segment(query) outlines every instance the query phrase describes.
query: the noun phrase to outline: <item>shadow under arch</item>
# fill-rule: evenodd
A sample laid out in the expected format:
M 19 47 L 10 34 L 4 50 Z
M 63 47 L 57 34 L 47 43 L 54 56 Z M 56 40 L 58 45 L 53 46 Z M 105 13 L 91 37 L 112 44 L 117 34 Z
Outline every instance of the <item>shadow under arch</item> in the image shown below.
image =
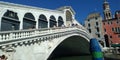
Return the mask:
M 85 38 L 78 36 L 72 36 L 66 39 L 57 46 L 51 54 L 47 60 L 81 60 L 79 59 L 86 60 L 92 60 L 92 56 L 89 49 L 90 48 L 89 43 Z

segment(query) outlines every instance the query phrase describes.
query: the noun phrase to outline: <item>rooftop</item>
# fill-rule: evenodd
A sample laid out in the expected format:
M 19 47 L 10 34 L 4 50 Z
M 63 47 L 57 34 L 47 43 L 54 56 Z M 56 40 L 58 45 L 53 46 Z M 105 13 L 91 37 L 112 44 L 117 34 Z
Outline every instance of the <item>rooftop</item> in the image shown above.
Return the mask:
M 96 17 L 100 17 L 100 13 L 98 12 L 92 12 L 94 13 L 90 13 L 87 17 L 87 19 L 95 18 Z

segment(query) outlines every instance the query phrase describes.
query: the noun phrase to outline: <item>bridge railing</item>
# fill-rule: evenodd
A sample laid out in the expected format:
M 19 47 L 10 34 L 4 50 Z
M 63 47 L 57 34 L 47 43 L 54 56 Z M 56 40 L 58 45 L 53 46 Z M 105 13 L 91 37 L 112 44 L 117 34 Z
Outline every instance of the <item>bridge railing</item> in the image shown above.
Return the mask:
M 0 42 L 8 41 L 16 39 L 26 38 L 34 36 L 38 36 L 43 35 L 55 33 L 67 31 L 74 30 L 78 29 L 78 28 L 84 31 L 84 29 L 77 27 L 59 27 L 57 28 L 47 28 L 39 29 L 35 29 L 21 30 L 8 31 L 4 31 L 0 32 Z

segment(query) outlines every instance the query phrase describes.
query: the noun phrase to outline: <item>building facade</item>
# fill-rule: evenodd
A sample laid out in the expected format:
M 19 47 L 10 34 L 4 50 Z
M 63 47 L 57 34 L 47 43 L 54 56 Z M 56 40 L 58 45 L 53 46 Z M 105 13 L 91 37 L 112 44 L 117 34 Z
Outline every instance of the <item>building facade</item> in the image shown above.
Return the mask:
M 106 42 L 108 45 L 109 46 L 111 44 L 119 44 L 120 42 L 120 11 L 116 11 L 114 17 L 112 17 L 112 16 L 108 2 L 105 0 L 103 6 L 104 13 L 103 11 L 104 15 L 104 20 L 101 22 L 103 22 L 103 26 L 104 36 L 106 35 L 108 36 L 104 38 L 108 38 L 106 40 Z M 108 40 L 108 41 L 107 42 L 107 40 Z
M 108 35 L 109 44 L 116 44 L 120 43 L 120 11 L 116 11 L 115 16 L 114 18 L 106 20 L 103 20 L 103 23 L 104 35 L 106 35 L 104 34 Z
M 100 13 L 96 12 L 89 14 L 85 21 L 85 27 L 89 32 L 91 35 L 92 36 L 95 38 L 97 38 L 97 40 L 101 41 L 105 40 L 103 39 L 103 35 L 102 32 L 103 34 L 102 25 L 102 16 L 101 18 Z

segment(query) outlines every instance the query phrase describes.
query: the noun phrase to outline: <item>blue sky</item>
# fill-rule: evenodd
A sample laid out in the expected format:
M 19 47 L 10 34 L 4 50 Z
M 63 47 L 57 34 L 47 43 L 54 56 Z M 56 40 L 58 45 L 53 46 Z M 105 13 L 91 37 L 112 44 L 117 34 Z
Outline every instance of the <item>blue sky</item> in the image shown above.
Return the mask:
M 62 6 L 70 6 L 74 9 L 76 13 L 76 17 L 75 17 L 79 22 L 83 24 L 85 19 L 89 13 L 94 12 L 96 11 L 101 13 L 102 17 L 103 16 L 103 12 L 102 5 L 104 0 L 0 0 L 3 1 L 14 3 L 20 4 L 33 6 L 43 8 L 52 9 L 56 9 Z M 113 14 L 114 14 L 116 10 L 120 10 L 120 0 L 108 0 L 108 2 L 109 2 L 112 13 Z

